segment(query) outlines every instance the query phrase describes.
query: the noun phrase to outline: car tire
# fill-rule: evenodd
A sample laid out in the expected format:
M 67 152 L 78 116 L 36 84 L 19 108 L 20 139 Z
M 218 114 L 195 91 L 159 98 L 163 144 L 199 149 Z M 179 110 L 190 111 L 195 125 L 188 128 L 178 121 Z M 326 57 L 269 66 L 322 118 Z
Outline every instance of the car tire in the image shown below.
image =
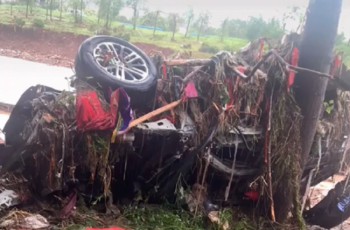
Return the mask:
M 155 87 L 157 75 L 156 67 L 145 53 L 135 46 L 126 41 L 115 37 L 105 36 L 94 36 L 84 41 L 80 47 L 75 62 L 75 68 L 76 76 L 81 79 L 88 79 L 91 83 L 91 79 L 99 83 L 114 89 L 121 87 L 128 91 L 139 92 L 147 92 Z

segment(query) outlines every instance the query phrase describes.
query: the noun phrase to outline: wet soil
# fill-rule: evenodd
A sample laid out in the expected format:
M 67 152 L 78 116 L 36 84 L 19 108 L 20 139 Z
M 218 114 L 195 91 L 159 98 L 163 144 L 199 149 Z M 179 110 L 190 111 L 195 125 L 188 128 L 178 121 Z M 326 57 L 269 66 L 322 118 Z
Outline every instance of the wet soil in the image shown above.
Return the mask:
M 0 24 L 0 55 L 18 58 L 53 65 L 62 66 L 72 68 L 74 65 L 74 60 L 80 45 L 88 36 L 78 35 L 70 33 L 62 33 L 33 28 L 15 28 L 12 26 Z M 147 54 L 154 52 L 161 52 L 167 57 L 175 52 L 171 49 L 158 47 L 152 44 L 137 43 L 135 44 Z

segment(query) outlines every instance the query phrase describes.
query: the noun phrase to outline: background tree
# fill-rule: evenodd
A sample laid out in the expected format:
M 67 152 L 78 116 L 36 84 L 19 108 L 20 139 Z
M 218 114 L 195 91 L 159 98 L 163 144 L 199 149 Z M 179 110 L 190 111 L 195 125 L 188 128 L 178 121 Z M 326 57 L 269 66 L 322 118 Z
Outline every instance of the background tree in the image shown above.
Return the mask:
M 69 5 L 72 9 L 73 11 L 74 19 L 75 23 L 79 23 L 79 22 L 81 18 L 81 14 L 82 12 L 79 13 L 79 7 L 81 12 L 81 9 L 85 7 L 85 5 L 81 5 L 85 3 L 84 2 L 80 0 L 70 0 Z
M 60 0 L 60 15 L 59 19 L 61 22 L 62 18 L 63 8 L 64 1 L 62 0 Z
M 153 28 L 153 31 L 158 29 L 167 30 L 168 30 L 168 20 L 163 17 L 161 11 L 153 11 L 149 12 L 145 12 L 145 14 L 140 18 L 139 23 L 141 25 Z M 158 17 L 157 15 L 158 12 Z
M 227 22 L 226 27 L 227 33 L 229 37 L 244 38 L 246 37 L 247 21 L 245 21 L 238 19 L 232 19 Z
M 177 29 L 178 19 L 178 15 L 174 13 L 170 13 L 172 14 L 169 14 L 169 19 L 168 17 L 169 23 L 169 29 L 172 33 L 172 37 L 171 40 L 174 41 L 175 39 L 175 34 Z
M 110 28 L 112 21 L 116 19 L 119 14 L 120 10 L 124 7 L 124 4 L 122 0 L 100 0 L 99 8 L 98 13 L 98 23 L 100 23 L 100 19 L 103 18 L 105 21 L 105 25 L 103 26 L 107 29 Z
M 84 0 L 80 0 L 80 23 L 84 22 L 83 21 L 83 14 Z
M 26 0 L 26 10 L 25 17 L 28 18 L 29 9 L 32 7 L 33 3 L 33 1 L 31 0 Z M 11 15 L 12 13 L 12 3 L 11 5 Z
M 343 32 L 339 34 L 336 36 L 336 45 L 340 45 L 344 43 L 345 43 L 346 39 L 346 38 Z
M 263 33 L 266 27 L 265 22 L 262 18 L 263 17 L 251 17 L 247 23 L 246 34 L 246 38 L 251 41 L 252 41 L 262 36 Z
M 202 12 L 199 16 L 199 17 L 196 22 L 195 25 L 196 23 L 197 31 L 197 41 L 199 41 L 199 39 L 205 29 L 208 25 L 210 17 L 210 16 L 209 12 Z
M 52 15 L 54 4 L 54 0 L 50 0 L 49 8 L 50 10 L 50 19 L 52 22 Z
M 45 4 L 46 10 L 46 20 L 48 20 L 49 14 L 49 0 L 46 0 Z
M 137 29 L 136 28 L 137 21 L 138 17 L 138 11 L 140 0 L 127 0 L 127 5 L 131 7 L 133 10 L 133 30 Z
M 98 6 L 97 17 L 97 21 L 99 25 L 100 23 L 101 18 L 105 15 L 106 8 L 107 8 L 106 6 L 108 2 L 108 0 L 97 0 L 96 2 Z
M 188 35 L 189 29 L 192 21 L 194 17 L 194 12 L 192 8 L 190 9 L 186 12 L 186 29 L 184 37 L 186 38 Z
M 10 3 L 10 15 L 14 14 L 13 13 L 13 10 L 14 0 L 11 0 Z
M 157 28 L 157 24 L 160 12 L 161 11 L 156 11 L 154 17 L 154 22 L 153 29 L 154 27 L 153 32 L 153 36 L 155 36 L 156 28 Z
M 221 25 L 221 33 L 220 40 L 223 41 L 224 39 L 225 34 L 226 36 L 227 29 L 227 25 L 229 20 L 230 19 L 226 18 Z

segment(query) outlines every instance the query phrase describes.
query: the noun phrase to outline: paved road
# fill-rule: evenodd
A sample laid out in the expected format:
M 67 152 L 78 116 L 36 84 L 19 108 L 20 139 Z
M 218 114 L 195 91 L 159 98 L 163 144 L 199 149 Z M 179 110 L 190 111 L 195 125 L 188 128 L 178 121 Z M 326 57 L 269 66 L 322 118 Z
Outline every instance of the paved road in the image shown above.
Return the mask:
M 69 86 L 68 82 L 65 78 L 72 76 L 74 74 L 72 70 L 68 68 L 58 67 L 19 59 L 0 56 L 0 102 L 15 104 L 25 90 L 31 86 L 39 84 L 46 85 L 54 88 L 60 90 L 69 90 Z M 0 115 L 0 129 L 3 128 L 4 124 L 6 121 L 6 115 Z
M 58 90 L 69 89 L 67 80 L 65 80 L 66 77 L 70 77 L 74 74 L 72 70 L 68 68 L 58 67 L 19 59 L 0 56 L 0 101 L 11 104 L 15 104 L 23 92 L 29 87 L 37 84 L 41 84 L 49 86 L 58 89 Z

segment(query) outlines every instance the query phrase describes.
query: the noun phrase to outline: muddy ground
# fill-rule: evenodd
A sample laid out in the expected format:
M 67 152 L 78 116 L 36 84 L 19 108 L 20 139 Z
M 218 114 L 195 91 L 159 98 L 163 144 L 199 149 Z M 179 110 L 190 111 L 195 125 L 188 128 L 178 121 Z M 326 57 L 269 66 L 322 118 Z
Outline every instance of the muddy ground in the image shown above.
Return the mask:
M 3 25 L 0 24 L 0 55 L 19 58 L 27 60 L 65 67 L 73 67 L 76 54 L 80 45 L 88 36 L 78 35 L 70 33 L 61 33 L 37 29 L 26 28 L 20 29 L 13 26 Z M 147 54 L 151 52 L 158 51 L 162 52 L 166 57 L 174 53 L 174 51 L 168 48 L 161 48 L 151 44 L 135 43 L 135 45 L 142 49 Z

